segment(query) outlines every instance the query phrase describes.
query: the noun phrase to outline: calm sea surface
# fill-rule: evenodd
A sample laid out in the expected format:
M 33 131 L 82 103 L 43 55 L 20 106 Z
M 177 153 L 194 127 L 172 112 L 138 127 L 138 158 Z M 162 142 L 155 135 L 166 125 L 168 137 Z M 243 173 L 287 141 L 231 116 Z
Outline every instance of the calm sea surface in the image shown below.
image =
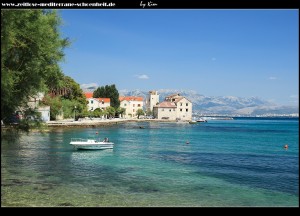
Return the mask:
M 102 128 L 59 129 L 55 131 L 44 133 L 34 132 L 13 137 L 1 141 L 1 206 L 219 206 L 299 206 L 299 119 L 253 119 L 241 118 L 233 120 L 212 120 L 206 123 L 193 124 L 177 123 L 151 123 L 147 122 L 118 124 L 114 126 Z M 86 138 L 95 136 L 108 137 L 115 143 L 114 149 L 102 150 L 74 150 L 69 143 L 71 138 Z M 286 144 L 290 147 L 286 150 L 282 147 Z

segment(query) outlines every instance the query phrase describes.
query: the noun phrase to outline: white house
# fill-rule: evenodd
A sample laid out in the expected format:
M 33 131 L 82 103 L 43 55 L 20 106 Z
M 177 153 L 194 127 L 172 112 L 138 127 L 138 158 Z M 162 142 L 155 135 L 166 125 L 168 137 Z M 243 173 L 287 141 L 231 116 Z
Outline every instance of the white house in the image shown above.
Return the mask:
M 164 101 L 160 103 L 159 104 L 154 106 L 153 109 L 153 114 L 156 119 L 166 119 L 175 120 L 177 116 L 177 107 L 174 102 Z
M 137 116 L 136 113 L 138 109 L 142 109 L 143 111 L 144 101 L 143 97 L 129 96 L 120 96 L 119 98 L 120 102 L 120 106 L 121 108 L 125 108 L 125 113 L 124 117 L 129 118 Z
M 39 92 L 37 95 L 30 97 L 27 103 L 28 107 L 33 110 L 35 110 L 41 114 L 41 120 L 44 121 L 50 121 L 50 106 L 45 106 L 40 103 L 43 99 L 44 97 L 44 93 Z
M 105 110 L 108 107 L 110 106 L 110 98 L 93 98 L 93 93 L 91 92 L 87 92 L 86 94 L 85 92 L 86 99 L 87 97 L 88 105 L 88 111 L 93 111 L 98 108 L 103 109 L 101 110 Z
M 44 121 L 50 121 L 50 106 L 39 106 L 38 110 L 37 111 L 41 113 L 41 120 Z
M 153 107 L 153 113 L 155 118 L 159 119 L 180 120 L 185 120 L 189 121 L 192 120 L 192 102 L 190 101 L 186 98 L 178 94 L 174 94 L 174 95 L 167 96 L 164 101 Z

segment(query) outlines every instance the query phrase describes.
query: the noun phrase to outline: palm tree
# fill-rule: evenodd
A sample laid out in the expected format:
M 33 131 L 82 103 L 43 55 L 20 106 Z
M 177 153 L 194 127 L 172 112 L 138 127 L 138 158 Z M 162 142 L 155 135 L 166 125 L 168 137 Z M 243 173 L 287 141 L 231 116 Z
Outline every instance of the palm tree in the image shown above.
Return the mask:
M 118 114 L 120 118 L 120 116 L 123 117 L 123 115 L 127 114 L 126 113 L 126 109 L 124 108 L 119 107 L 116 112 L 117 114 L 117 116 Z

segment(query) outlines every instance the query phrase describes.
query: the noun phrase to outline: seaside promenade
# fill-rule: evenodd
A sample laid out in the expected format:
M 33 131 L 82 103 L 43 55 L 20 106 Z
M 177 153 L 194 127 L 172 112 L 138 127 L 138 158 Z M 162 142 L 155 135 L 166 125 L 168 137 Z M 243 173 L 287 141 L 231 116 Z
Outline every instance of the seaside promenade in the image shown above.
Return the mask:
M 113 125 L 121 123 L 132 122 L 177 122 L 174 120 L 168 120 L 148 119 L 120 119 L 122 118 L 106 119 L 95 118 L 91 119 L 80 119 L 77 121 L 72 120 L 74 119 L 67 119 L 63 120 L 51 121 L 46 122 L 47 126 L 52 127 L 82 127 L 101 126 L 106 126 Z

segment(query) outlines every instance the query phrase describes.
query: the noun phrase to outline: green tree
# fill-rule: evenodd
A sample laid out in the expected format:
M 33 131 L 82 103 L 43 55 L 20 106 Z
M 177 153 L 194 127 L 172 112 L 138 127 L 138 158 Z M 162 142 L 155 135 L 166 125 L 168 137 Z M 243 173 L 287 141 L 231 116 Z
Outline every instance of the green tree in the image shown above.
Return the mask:
M 153 116 L 153 111 L 147 110 L 146 115 L 149 116 Z
M 109 117 L 114 117 L 115 116 L 115 112 L 116 112 L 114 107 L 110 106 L 106 108 L 107 114 L 108 112 L 108 117 L 111 118 Z
M 86 98 L 80 86 L 75 80 L 68 76 L 64 76 L 62 80 L 62 84 L 57 88 L 53 90 L 56 91 L 58 91 L 63 90 L 64 94 L 62 96 L 63 98 L 71 100 L 75 100 L 82 104 L 86 104 Z
M 93 96 L 94 98 L 105 97 L 107 96 L 105 89 L 105 87 L 103 86 L 98 87 L 93 93 Z
M 68 39 L 63 39 L 60 34 L 59 29 L 62 21 L 55 10 L 35 10 L 1 10 L 1 119 L 5 120 L 10 117 L 15 110 L 27 102 L 29 97 L 34 95 L 38 92 L 53 88 L 59 84 L 63 74 L 58 63 L 62 60 L 64 55 L 63 50 L 69 43 Z
M 62 97 L 61 98 L 63 114 L 63 117 L 66 118 L 74 118 L 75 113 L 76 114 L 79 115 L 79 113 L 83 112 L 85 109 L 85 107 L 77 101 L 76 100 L 72 100 L 66 99 Z
M 96 108 L 93 112 L 94 112 L 94 116 L 97 117 L 99 117 L 103 116 L 103 113 L 101 109 L 100 108 Z
M 138 120 L 140 116 L 145 114 L 143 110 L 142 109 L 138 109 L 136 112 L 137 117 L 138 115 Z
M 116 110 L 116 115 L 118 116 L 122 116 L 126 114 L 126 109 L 124 108 L 118 107 Z
M 108 118 L 107 117 L 109 114 L 107 110 L 102 110 L 101 117 L 104 116 L 104 118 Z
M 49 91 L 51 96 L 54 97 L 60 97 L 62 101 L 62 105 L 64 118 L 74 118 L 74 117 L 75 112 L 77 117 L 82 117 L 84 116 L 84 112 L 87 108 L 87 103 L 86 98 L 79 84 L 74 81 L 75 80 L 68 76 L 63 76 L 62 81 L 61 79 L 61 84 L 53 88 Z
M 107 85 L 103 87 L 103 86 L 97 88 L 93 93 L 93 97 L 96 98 L 110 98 L 110 106 L 114 107 L 116 109 L 120 106 L 119 95 L 119 93 L 115 85 L 115 84 L 111 85 Z
M 61 113 L 63 109 L 63 104 L 61 99 L 60 96 L 56 97 L 52 97 L 48 95 L 44 97 L 43 104 L 46 105 L 50 106 L 50 120 L 56 120 L 56 116 L 61 114 Z

